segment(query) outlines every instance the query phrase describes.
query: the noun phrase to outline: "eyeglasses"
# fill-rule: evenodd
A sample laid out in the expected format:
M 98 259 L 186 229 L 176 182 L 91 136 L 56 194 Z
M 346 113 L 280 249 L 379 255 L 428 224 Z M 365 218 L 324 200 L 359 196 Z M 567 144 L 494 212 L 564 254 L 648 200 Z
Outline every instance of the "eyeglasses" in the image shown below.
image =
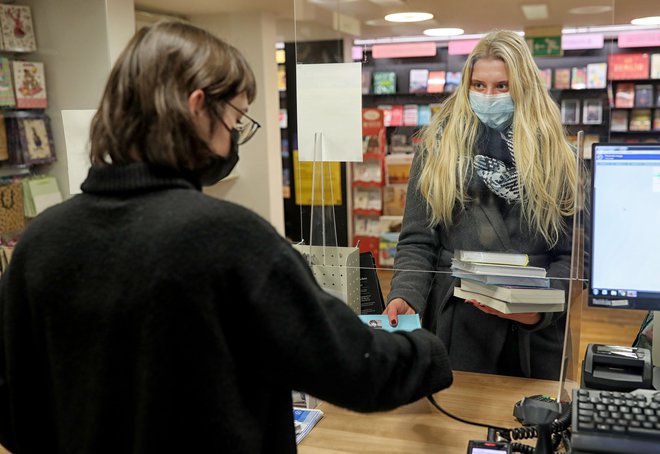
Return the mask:
M 261 126 L 259 123 L 244 112 L 226 100 L 225 103 L 237 111 L 242 115 L 241 119 L 237 122 L 234 128 L 237 130 L 239 135 L 238 140 L 238 145 L 244 144 L 250 140 Z M 222 122 L 228 130 L 232 130 L 223 121 Z

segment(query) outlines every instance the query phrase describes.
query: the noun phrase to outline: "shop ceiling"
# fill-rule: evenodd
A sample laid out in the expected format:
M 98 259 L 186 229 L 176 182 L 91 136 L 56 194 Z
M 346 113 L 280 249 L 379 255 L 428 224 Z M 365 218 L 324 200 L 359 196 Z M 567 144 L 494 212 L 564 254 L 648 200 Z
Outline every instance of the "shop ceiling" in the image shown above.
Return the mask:
M 261 11 L 271 12 L 277 17 L 278 39 L 291 40 L 294 35 L 294 29 L 299 40 L 310 39 L 332 39 L 342 35 L 337 31 L 338 15 L 343 18 L 342 30 L 356 38 L 370 38 L 421 35 L 424 29 L 440 27 L 458 27 L 464 29 L 466 34 L 483 33 L 496 28 L 522 30 L 528 27 L 560 26 L 567 27 L 583 27 L 618 24 L 629 24 L 633 18 L 648 16 L 660 16 L 660 0 L 548 0 L 544 1 L 526 0 L 207 0 L 136 0 L 136 8 L 140 10 L 189 16 Z M 412 24 L 389 24 L 382 19 L 388 13 L 403 11 L 424 11 L 434 14 L 433 20 Z M 547 17 L 536 19 L 525 18 L 523 5 L 546 5 Z M 609 6 L 611 10 L 599 13 L 575 14 L 569 12 L 575 7 Z

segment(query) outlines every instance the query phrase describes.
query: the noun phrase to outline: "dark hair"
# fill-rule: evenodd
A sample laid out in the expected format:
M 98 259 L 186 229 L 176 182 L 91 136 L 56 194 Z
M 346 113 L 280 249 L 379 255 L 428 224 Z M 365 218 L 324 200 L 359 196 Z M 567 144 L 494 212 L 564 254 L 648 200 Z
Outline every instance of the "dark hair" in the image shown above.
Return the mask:
M 122 164 L 138 161 L 179 169 L 195 169 L 206 163 L 213 154 L 206 143 L 198 134 L 188 107 L 188 98 L 195 89 L 203 89 L 205 96 L 205 105 L 212 119 L 217 119 L 225 109 L 225 102 L 244 92 L 251 103 L 256 95 L 256 86 L 253 72 L 238 50 L 204 30 L 183 22 L 168 21 L 140 29 L 133 37 L 116 62 L 111 72 L 98 110 L 91 124 L 91 161 L 93 165 Z

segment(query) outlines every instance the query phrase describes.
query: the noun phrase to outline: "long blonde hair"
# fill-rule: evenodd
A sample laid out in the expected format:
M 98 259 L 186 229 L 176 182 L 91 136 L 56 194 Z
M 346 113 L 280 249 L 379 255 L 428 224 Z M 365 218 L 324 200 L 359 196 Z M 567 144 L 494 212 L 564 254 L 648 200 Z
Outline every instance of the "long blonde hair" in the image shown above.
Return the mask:
M 504 62 L 508 71 L 510 93 L 515 106 L 513 122 L 513 144 L 523 218 L 532 230 L 540 233 L 549 246 L 555 246 L 564 227 L 563 217 L 574 214 L 576 201 L 577 162 L 575 154 L 566 140 L 557 104 L 550 96 L 540 77 L 538 69 L 524 40 L 513 31 L 494 31 L 482 38 L 469 56 L 463 68 L 461 84 L 447 100 L 422 134 L 424 164 L 418 187 L 428 203 L 432 226 L 442 225 L 448 228 L 452 223 L 455 208 L 464 208 L 469 199 L 466 189 L 471 175 L 475 143 L 477 139 L 479 121 L 470 106 L 468 94 L 474 64 L 480 59 L 498 59 Z

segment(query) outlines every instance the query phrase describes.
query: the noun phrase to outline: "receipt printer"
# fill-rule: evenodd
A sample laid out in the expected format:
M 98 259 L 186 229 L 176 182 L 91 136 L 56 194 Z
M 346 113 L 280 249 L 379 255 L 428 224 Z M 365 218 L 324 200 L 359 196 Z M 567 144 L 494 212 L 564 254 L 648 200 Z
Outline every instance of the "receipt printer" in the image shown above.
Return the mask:
M 588 344 L 583 365 L 582 386 L 587 388 L 616 391 L 631 391 L 635 389 L 647 389 L 652 387 L 652 370 L 651 353 L 649 349 L 620 346 L 596 344 Z

